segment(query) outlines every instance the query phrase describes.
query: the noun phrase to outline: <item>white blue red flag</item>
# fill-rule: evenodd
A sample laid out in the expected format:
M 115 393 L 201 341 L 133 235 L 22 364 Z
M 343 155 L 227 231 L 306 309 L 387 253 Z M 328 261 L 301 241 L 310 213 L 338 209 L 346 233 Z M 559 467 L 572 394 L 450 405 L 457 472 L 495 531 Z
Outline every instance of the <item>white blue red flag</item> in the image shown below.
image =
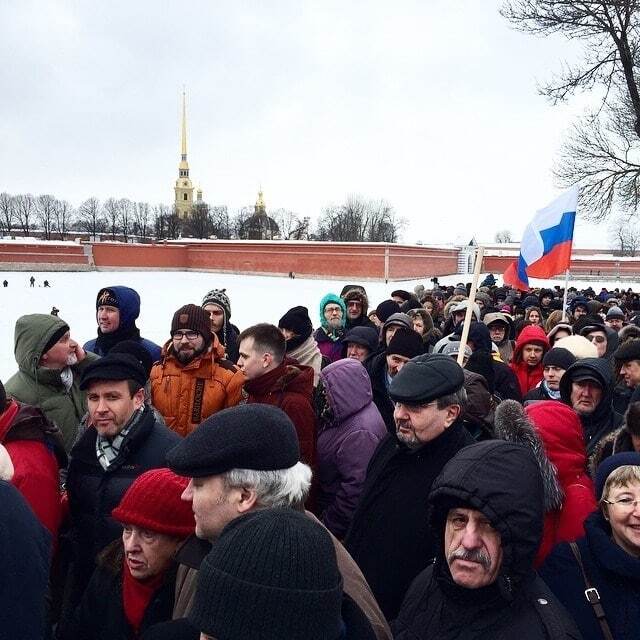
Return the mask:
M 523 233 L 519 258 L 508 267 L 503 276 L 504 283 L 525 291 L 529 289 L 529 277 L 550 278 L 567 270 L 570 264 L 574 227 L 578 202 L 579 186 L 574 186 L 544 208 L 538 211 Z

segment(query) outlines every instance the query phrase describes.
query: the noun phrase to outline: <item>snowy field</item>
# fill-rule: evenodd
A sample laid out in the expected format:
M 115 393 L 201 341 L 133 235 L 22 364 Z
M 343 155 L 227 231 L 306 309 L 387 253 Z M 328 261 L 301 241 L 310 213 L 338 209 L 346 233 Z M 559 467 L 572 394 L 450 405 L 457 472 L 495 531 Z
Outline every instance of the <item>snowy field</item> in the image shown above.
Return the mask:
M 32 313 L 49 313 L 54 305 L 60 310 L 59 316 L 70 325 L 72 337 L 83 343 L 96 335 L 95 300 L 98 290 L 106 286 L 125 285 L 135 288 L 141 296 L 141 312 L 138 324 L 143 336 L 161 345 L 169 338 L 170 323 L 175 310 L 184 304 L 191 303 L 199 304 L 205 293 L 214 288 L 226 288 L 231 300 L 232 322 L 242 329 L 258 322 L 271 322 L 275 324 L 288 309 L 297 305 L 307 306 L 314 326 L 318 325 L 318 302 L 328 292 L 339 294 L 343 286 L 358 280 L 335 280 L 297 279 L 193 272 L 128 272 L 59 272 L 33 273 L 37 283 L 33 289 L 29 287 L 30 272 L 0 272 L 0 281 L 8 279 L 9 288 L 0 287 L 0 293 L 5 311 L 0 317 L 0 380 L 6 380 L 17 368 L 13 352 L 13 339 L 15 320 L 22 315 Z M 414 280 L 403 282 L 364 282 L 370 301 L 370 307 L 374 307 L 396 289 L 412 290 L 419 281 L 430 289 L 431 283 L 427 280 Z M 470 281 L 471 275 L 452 275 L 439 278 L 440 283 L 446 285 Z M 580 289 L 591 284 L 597 291 L 600 286 L 615 287 L 616 282 L 571 282 Z M 534 286 L 562 284 L 562 280 L 532 282 Z M 625 282 L 622 286 L 638 290 L 638 284 Z M 47 278 L 52 288 L 42 288 L 42 281 Z

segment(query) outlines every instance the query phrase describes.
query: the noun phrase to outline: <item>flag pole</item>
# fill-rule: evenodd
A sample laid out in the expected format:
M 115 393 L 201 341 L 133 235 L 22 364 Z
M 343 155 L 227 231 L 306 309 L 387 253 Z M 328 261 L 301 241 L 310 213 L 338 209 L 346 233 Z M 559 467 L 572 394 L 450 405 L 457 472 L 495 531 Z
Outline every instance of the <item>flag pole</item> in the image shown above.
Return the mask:
M 464 358 L 464 354 L 468 338 L 472 312 L 478 285 L 479 278 L 483 260 L 484 250 L 484 246 L 478 246 L 476 253 L 473 278 L 466 311 L 461 338 L 459 351 L 457 359 L 457 363 L 462 367 Z
M 566 269 L 565 274 L 564 290 L 563 303 L 563 321 L 569 321 L 569 316 L 567 310 L 568 289 L 569 277 L 569 269 Z

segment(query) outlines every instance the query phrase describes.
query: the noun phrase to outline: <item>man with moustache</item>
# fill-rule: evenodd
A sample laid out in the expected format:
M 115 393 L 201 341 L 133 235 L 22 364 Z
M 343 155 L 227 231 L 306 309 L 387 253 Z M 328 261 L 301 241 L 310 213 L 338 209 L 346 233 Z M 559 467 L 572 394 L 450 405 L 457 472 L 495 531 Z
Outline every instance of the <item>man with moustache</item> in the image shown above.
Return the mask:
M 188 304 L 175 311 L 171 327 L 171 339 L 164 345 L 161 360 L 153 366 L 150 374 L 152 403 L 163 417 L 168 427 L 180 435 L 185 436 L 195 429 L 203 420 L 220 410 L 237 405 L 240 401 L 245 378 L 242 372 L 231 362 L 225 358 L 225 351 L 216 334 L 212 333 L 210 315 L 203 308 L 193 304 Z
M 533 454 L 519 444 L 492 440 L 465 447 L 448 462 L 434 483 L 429 498 L 429 523 L 434 539 L 438 541 L 435 563 L 423 570 L 412 584 L 392 628 L 396 640 L 425 640 L 435 638 L 469 640 L 481 637 L 494 639 L 545 640 L 578 639 L 580 635 L 571 619 L 545 584 L 534 571 L 533 562 L 541 539 L 544 509 L 542 479 Z
M 412 581 L 429 563 L 436 554 L 436 543 L 427 526 L 427 499 L 432 483 L 446 463 L 463 447 L 474 442 L 461 421 L 466 399 L 464 371 L 450 356 L 432 354 L 419 356 L 407 362 L 393 378 L 389 387 L 389 396 L 395 404 L 394 417 L 396 430 L 380 442 L 369 464 L 362 494 L 344 544 L 362 570 L 385 616 L 390 620 L 396 617 L 405 594 Z
M 40 408 L 48 419 L 62 431 L 66 452 L 70 450 L 76 435 L 77 427 L 86 411 L 84 394 L 79 387 L 80 376 L 87 365 L 98 359 L 97 355 L 87 352 L 71 337 L 69 325 L 59 317 L 48 314 L 31 314 L 20 317 L 15 324 L 14 351 L 19 370 L 4 384 L 7 395 L 22 403 Z

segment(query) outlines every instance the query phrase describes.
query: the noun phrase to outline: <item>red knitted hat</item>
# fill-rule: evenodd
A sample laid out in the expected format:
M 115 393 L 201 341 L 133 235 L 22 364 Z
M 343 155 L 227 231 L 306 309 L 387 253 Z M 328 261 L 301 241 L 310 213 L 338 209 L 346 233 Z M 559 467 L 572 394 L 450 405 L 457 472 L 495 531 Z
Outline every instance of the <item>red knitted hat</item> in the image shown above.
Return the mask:
M 161 468 L 148 471 L 139 476 L 128 489 L 118 505 L 112 512 L 113 518 L 123 523 L 137 526 L 160 533 L 181 538 L 185 538 L 194 533 L 195 525 L 191 502 L 181 500 L 181 496 L 188 483 L 188 479 L 177 475 L 167 468 Z

